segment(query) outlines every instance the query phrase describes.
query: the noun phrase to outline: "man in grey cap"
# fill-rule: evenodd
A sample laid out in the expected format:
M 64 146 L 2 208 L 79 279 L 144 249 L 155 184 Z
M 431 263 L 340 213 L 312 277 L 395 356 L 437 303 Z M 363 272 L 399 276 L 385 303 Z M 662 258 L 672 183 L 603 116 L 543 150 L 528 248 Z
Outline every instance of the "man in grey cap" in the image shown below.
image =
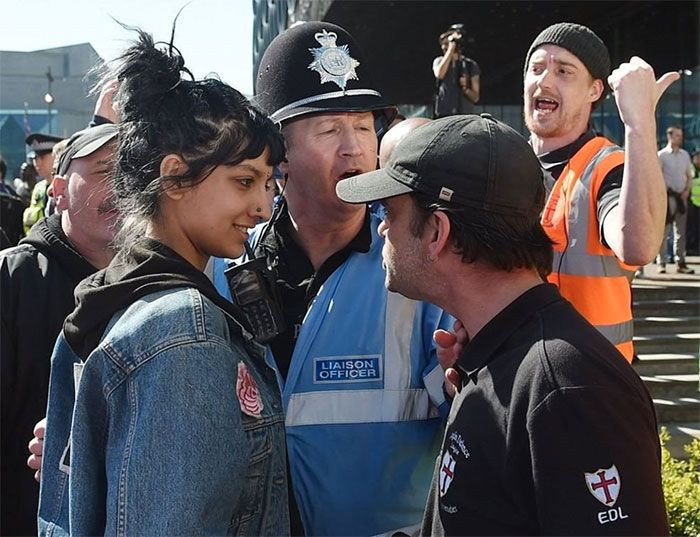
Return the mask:
M 340 179 L 377 168 L 377 134 L 388 124 L 394 111 L 377 89 L 358 44 L 344 29 L 330 23 L 308 22 L 285 31 L 271 43 L 260 63 L 255 100 L 280 125 L 287 144 L 287 159 L 279 166 L 284 175 L 282 201 L 269 223 L 256 231 L 253 239 L 256 255 L 264 257 L 275 273 L 286 329 L 271 341 L 270 360 L 275 362 L 283 383 L 290 474 L 292 513 L 297 502 L 300 519 L 291 518 L 293 535 L 376 535 L 420 523 L 444 415 L 447 410 L 443 389 L 443 373 L 437 362 L 432 334 L 438 327 L 452 328 L 452 319 L 433 305 L 409 300 L 385 290 L 381 256 L 383 241 L 375 232 L 380 219 L 368 207 L 348 204 L 338 199 L 334 187 Z M 220 291 L 227 293 L 220 266 L 214 273 Z
M 1 320 L 0 359 L 2 430 L 0 450 L 2 461 L 2 535 L 36 535 L 37 527 L 36 515 L 39 487 L 25 466 L 27 444 L 32 437 L 33 425 L 45 416 L 51 355 L 54 344 L 65 318 L 74 308 L 73 290 L 81 280 L 108 264 L 114 254 L 109 245 L 115 230 L 116 212 L 112 203 L 110 177 L 118 127 L 110 124 L 82 130 L 71 137 L 59 162 L 57 175 L 54 180 L 54 193 L 59 213 L 41 220 L 17 246 L 0 252 L 0 312 Z
M 487 115 L 440 118 L 411 132 L 397 146 L 384 169 L 341 180 L 336 187 L 340 198 L 353 204 L 380 200 L 387 212 L 378 230 L 385 240 L 383 251 L 387 288 L 413 299 L 431 301 L 459 319 L 467 338 L 455 364 L 460 391 L 454 398 L 432 484 L 421 535 L 668 535 L 668 528 L 661 485 L 660 448 L 652 400 L 639 377 L 625 362 L 613 345 L 564 300 L 555 286 L 542 280 L 552 267 L 552 244 L 539 222 L 545 194 L 539 162 L 524 139 L 512 129 Z
M 554 243 L 554 262 L 549 281 L 556 284 L 563 295 L 631 361 L 633 357 L 631 298 L 629 279 L 635 266 L 649 263 L 658 252 L 662 238 L 666 208 L 664 181 L 656 154 L 656 125 L 654 111 L 660 97 L 679 74 L 666 73 L 657 82 L 652 68 L 640 58 L 634 57 L 610 73 L 611 62 L 607 47 L 591 29 L 575 23 L 557 23 L 543 30 L 533 42 L 526 56 L 524 76 L 524 112 L 526 124 L 531 133 L 530 143 L 546 172 L 545 180 L 551 192 L 542 217 L 543 226 Z M 625 131 L 624 150 L 595 132 L 590 121 L 592 108 L 605 96 L 608 83 L 612 89 Z

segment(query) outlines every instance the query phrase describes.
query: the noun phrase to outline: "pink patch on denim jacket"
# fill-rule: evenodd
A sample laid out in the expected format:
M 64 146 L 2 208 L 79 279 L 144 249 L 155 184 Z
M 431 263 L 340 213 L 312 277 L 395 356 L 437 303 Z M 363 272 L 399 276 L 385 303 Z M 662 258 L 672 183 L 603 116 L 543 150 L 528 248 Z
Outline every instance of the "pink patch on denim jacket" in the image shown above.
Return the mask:
M 250 416 L 257 418 L 261 418 L 261 413 L 264 408 L 256 382 L 246 366 L 244 362 L 238 362 L 238 376 L 236 386 L 236 391 L 242 412 Z

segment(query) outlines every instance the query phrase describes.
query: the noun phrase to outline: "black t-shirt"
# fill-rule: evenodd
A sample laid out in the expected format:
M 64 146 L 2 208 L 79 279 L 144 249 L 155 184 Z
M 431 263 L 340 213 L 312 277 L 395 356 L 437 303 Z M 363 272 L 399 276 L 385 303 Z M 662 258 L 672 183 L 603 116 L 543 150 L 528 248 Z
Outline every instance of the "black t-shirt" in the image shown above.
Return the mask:
M 362 228 L 349 244 L 328 258 L 316 272 L 304 249 L 295 240 L 293 227 L 285 204 L 281 209 L 282 213 L 262 242 L 256 246 L 256 255 L 264 255 L 275 271 L 284 319 L 286 327 L 285 331 L 271 341 L 270 345 L 279 371 L 285 379 L 289 370 L 292 355 L 302 321 L 311 302 L 326 279 L 354 252 L 368 252 L 371 242 L 370 218 L 368 210 Z
M 493 318 L 466 346 L 457 363 L 463 384 L 452 405 L 442 448 L 435 470 L 421 535 L 668 535 L 668 529 L 660 478 L 660 449 L 653 404 L 641 379 L 618 352 L 595 328 L 585 321 L 551 284 L 541 284 L 524 293 Z
M 538 156 L 541 165 L 544 170 L 545 185 L 548 193 L 552 190 L 554 184 L 569 161 L 585 144 L 597 136 L 596 132 L 590 128 L 576 140 L 568 145 Z M 604 238 L 603 227 L 603 221 L 611 209 L 618 205 L 622 183 L 624 166 L 620 165 L 611 169 L 601 183 L 596 202 L 599 231 L 602 243 L 607 246 Z

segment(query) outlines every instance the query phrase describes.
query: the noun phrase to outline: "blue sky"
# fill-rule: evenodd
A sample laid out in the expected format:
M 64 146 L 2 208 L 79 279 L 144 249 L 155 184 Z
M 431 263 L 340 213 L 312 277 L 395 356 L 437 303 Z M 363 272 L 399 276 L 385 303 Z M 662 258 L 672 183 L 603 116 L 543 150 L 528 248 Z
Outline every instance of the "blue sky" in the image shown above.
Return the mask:
M 26 0 L 22 2 L 15 0 L 0 0 L 1 25 L 0 32 L 0 50 L 26 51 L 89 42 L 104 60 L 114 59 L 127 45 L 131 34 L 120 27 L 111 17 L 133 26 L 138 26 L 152 34 L 158 40 L 169 40 L 173 18 L 188 0 Z M 198 79 L 210 73 L 217 73 L 221 79 L 249 96 L 252 92 L 252 0 L 191 0 L 178 19 L 175 43 L 184 56 L 186 64 Z

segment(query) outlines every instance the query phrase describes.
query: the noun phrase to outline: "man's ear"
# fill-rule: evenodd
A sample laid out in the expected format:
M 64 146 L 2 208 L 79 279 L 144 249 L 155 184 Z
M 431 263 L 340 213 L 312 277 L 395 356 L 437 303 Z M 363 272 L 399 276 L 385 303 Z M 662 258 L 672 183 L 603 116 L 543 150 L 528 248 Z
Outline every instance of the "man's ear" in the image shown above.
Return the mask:
M 287 159 L 285 158 L 278 166 L 279 170 L 282 172 L 285 177 L 285 179 L 289 172 L 289 164 Z
M 589 90 L 589 100 L 592 104 L 597 101 L 603 93 L 604 89 L 604 82 L 600 79 L 594 79 L 592 84 Z
M 451 226 L 450 220 L 445 212 L 439 210 L 432 213 L 428 223 L 431 229 L 430 234 L 428 248 L 428 256 L 430 261 L 436 261 L 441 253 L 445 252 L 448 247 L 449 237 Z
M 51 186 L 53 191 L 53 196 L 56 201 L 56 208 L 61 211 L 67 209 L 69 204 L 69 201 L 67 193 L 67 186 L 68 178 L 64 176 L 54 175 Z
M 168 177 L 179 176 L 184 174 L 187 170 L 187 166 L 180 156 L 175 154 L 168 154 L 162 159 L 160 166 L 160 177 L 164 178 L 163 189 L 164 194 L 170 198 L 175 200 L 183 198 L 185 191 L 179 184 Z

